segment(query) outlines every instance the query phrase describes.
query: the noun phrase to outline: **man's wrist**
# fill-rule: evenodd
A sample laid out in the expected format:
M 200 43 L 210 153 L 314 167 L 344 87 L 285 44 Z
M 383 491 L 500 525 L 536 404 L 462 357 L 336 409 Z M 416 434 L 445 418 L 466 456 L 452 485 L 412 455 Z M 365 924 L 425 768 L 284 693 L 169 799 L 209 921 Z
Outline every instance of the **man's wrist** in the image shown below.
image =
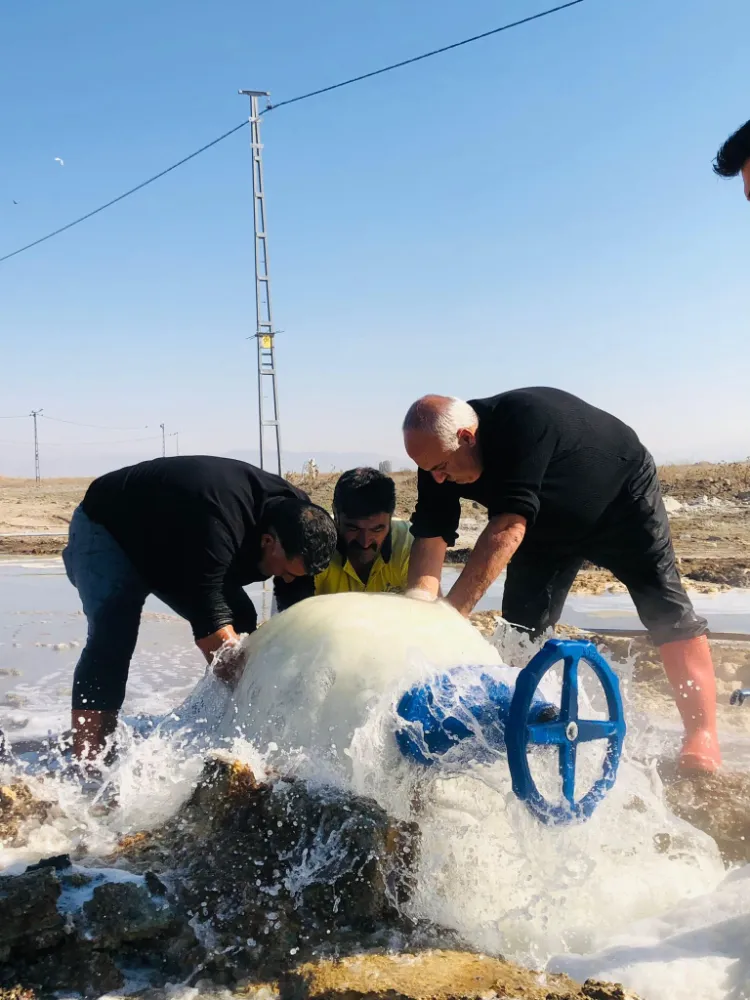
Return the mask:
M 452 592 L 450 592 L 446 598 L 446 603 L 449 604 L 464 617 L 468 617 L 474 606 L 473 602 L 470 604 L 465 601 L 462 601 L 459 594 L 452 598 Z
M 221 648 L 225 642 L 238 640 L 238 636 L 233 626 L 230 624 L 222 627 L 202 639 L 196 640 L 196 644 L 210 662 L 211 656 Z

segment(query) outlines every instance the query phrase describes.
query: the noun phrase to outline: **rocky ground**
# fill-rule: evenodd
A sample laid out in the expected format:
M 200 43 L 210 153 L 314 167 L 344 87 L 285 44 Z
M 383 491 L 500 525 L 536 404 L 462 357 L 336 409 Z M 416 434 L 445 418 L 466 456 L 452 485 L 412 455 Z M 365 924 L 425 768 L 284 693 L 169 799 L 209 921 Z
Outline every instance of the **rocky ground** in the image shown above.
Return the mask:
M 391 820 L 373 800 L 282 778 L 257 778 L 250 769 L 221 754 L 209 760 L 193 796 L 171 821 L 154 831 L 127 836 L 110 857 L 90 857 L 83 843 L 76 854 L 47 859 L 19 874 L 0 877 L 0 999 L 15 1000 L 75 993 L 91 996 L 127 989 L 128 982 L 151 987 L 150 997 L 170 995 L 160 991 L 172 981 L 214 992 L 222 987 L 251 1000 L 377 1000 L 481 1000 L 638 1000 L 619 986 L 591 981 L 579 985 L 563 975 L 545 975 L 468 950 L 452 931 L 433 925 L 416 925 L 403 916 L 400 907 L 410 896 L 412 871 L 419 849 L 419 828 Z M 30 790 L 19 782 L 0 790 L 0 840 L 21 845 L 30 828 L 58 805 L 43 802 L 44 787 Z

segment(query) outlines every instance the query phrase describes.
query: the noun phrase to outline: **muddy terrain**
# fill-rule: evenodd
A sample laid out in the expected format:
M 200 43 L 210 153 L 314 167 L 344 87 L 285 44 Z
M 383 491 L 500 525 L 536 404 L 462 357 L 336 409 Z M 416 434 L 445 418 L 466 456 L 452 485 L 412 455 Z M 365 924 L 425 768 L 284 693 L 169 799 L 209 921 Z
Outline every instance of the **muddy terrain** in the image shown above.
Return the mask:
M 670 513 L 676 550 L 681 570 L 691 588 L 699 590 L 750 586 L 750 462 L 718 464 L 699 463 L 687 466 L 665 466 L 660 469 L 662 487 Z M 85 479 L 45 479 L 38 485 L 32 480 L 0 478 L 0 554 L 58 554 L 62 549 L 70 516 L 82 498 L 89 481 Z M 466 557 L 485 522 L 484 510 L 470 501 L 463 501 L 459 545 L 451 554 L 451 561 L 459 562 Z M 313 480 L 292 473 L 290 480 L 306 490 L 314 501 L 330 510 L 337 474 L 321 474 Z M 416 474 L 409 472 L 398 472 L 393 474 L 397 485 L 397 516 L 409 518 L 416 501 Z M 575 589 L 590 593 L 598 593 L 618 586 L 609 574 L 589 565 L 579 576 Z M 60 532 L 56 535 L 32 534 Z

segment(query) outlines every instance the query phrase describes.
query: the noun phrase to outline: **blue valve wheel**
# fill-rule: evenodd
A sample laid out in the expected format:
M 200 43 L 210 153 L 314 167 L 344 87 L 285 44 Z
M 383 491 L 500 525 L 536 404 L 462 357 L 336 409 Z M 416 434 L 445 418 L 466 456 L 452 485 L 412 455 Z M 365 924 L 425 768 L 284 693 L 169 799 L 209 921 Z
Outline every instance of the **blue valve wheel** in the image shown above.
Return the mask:
M 548 641 L 519 674 L 511 704 L 505 736 L 513 790 L 538 820 L 546 824 L 559 824 L 589 817 L 598 803 L 614 784 L 626 730 L 618 678 L 592 643 L 582 641 L 553 639 Z M 558 747 L 560 773 L 563 803 L 552 803 L 541 794 L 531 774 L 528 757 L 529 748 L 538 745 Z M 530 710 L 540 683 L 549 670 L 562 659 L 564 665 L 560 714 L 553 722 L 529 721 Z M 579 664 L 581 660 L 590 665 L 604 690 L 609 714 L 609 720 L 588 720 L 579 718 L 578 700 Z M 575 800 L 575 785 L 578 745 L 597 740 L 607 740 L 608 745 L 601 776 L 580 800 Z

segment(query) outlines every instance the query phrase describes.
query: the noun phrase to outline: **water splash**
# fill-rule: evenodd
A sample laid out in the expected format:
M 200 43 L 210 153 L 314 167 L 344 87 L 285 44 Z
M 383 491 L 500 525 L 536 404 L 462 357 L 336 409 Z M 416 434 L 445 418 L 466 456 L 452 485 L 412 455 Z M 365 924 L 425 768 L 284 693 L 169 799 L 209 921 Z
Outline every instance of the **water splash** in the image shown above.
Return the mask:
M 222 684 L 207 674 L 188 701 L 165 718 L 147 739 L 128 726 L 122 727 L 120 757 L 105 775 L 118 792 L 118 805 L 104 815 L 95 815 L 75 784 L 52 782 L 58 813 L 32 835 L 26 847 L 0 849 L 0 865 L 17 870 L 42 856 L 73 850 L 104 854 L 121 834 L 156 826 L 177 810 L 194 788 L 208 746 L 221 746 L 261 771 L 272 769 L 371 796 L 396 819 L 417 818 L 422 832 L 416 891 L 408 905 L 409 915 L 454 929 L 475 947 L 542 968 L 552 956 L 595 953 L 635 939 L 630 929 L 665 914 L 692 913 L 690 900 L 715 900 L 706 906 L 722 913 L 721 893 L 711 896 L 725 876 L 715 843 L 668 812 L 653 762 L 654 730 L 628 709 L 629 734 L 617 784 L 589 822 L 562 828 L 542 828 L 512 794 L 506 761 L 498 754 L 490 765 L 470 765 L 459 773 L 431 775 L 405 761 L 394 740 L 397 699 L 410 684 L 458 663 L 525 665 L 537 648 L 528 638 L 502 630 L 492 647 L 450 609 L 387 597 L 342 596 L 299 605 L 245 641 L 251 661 L 233 699 Z M 336 856 L 335 843 L 327 841 L 296 873 L 300 888 Z M 688 975 L 679 983 L 672 975 L 670 995 L 679 1000 L 694 996 Z M 585 687 L 581 704 L 594 714 L 601 709 L 596 690 Z M 610 960 L 595 956 L 575 968 L 595 970 Z M 743 997 L 720 986 L 706 1000 Z M 559 676 L 551 678 L 545 696 L 559 700 Z M 627 704 L 629 664 L 615 665 L 623 677 Z M 664 991 L 650 994 L 637 977 L 644 998 L 662 998 Z M 657 951 L 655 960 L 665 967 L 670 957 Z M 742 911 L 737 890 L 731 904 Z

